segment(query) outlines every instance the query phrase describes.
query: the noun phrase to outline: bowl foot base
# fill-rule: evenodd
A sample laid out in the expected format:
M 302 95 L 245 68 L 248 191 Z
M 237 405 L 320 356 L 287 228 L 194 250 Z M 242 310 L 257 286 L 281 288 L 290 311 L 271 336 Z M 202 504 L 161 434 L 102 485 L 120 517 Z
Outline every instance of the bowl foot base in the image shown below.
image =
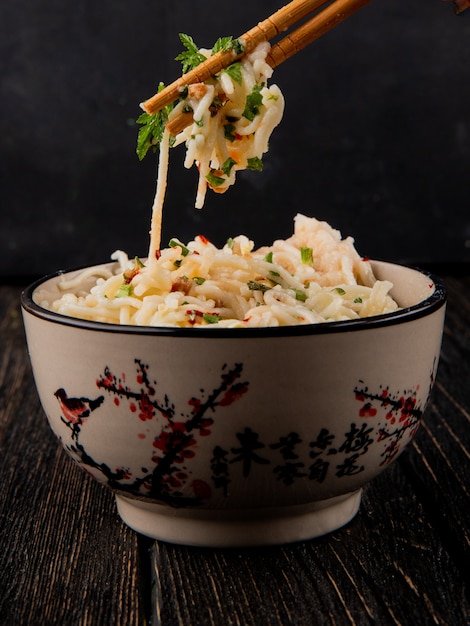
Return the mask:
M 244 510 L 211 510 L 179 509 L 129 498 L 121 495 L 115 495 L 119 515 L 126 524 L 137 532 L 162 541 L 178 544 L 206 547 L 237 547 L 277 545 L 314 538 L 336 530 L 350 521 L 356 514 L 359 508 L 361 497 L 361 489 L 354 492 L 309 504 L 271 508 Z

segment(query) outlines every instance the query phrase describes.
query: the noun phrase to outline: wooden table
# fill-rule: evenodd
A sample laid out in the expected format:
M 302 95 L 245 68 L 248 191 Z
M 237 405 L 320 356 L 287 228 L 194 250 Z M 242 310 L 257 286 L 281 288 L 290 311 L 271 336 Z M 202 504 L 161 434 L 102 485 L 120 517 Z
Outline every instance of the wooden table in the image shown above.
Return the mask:
M 469 585 L 465 577 L 469 562 L 470 482 L 470 271 L 464 268 L 444 274 L 450 298 L 438 376 L 432 400 L 416 439 L 398 461 L 366 488 L 359 514 L 348 526 L 323 538 L 283 547 L 256 549 L 195 549 L 155 542 L 130 531 L 117 517 L 112 493 L 92 481 L 67 458 L 50 431 L 37 398 L 27 354 L 19 305 L 20 285 L 0 285 L 0 624 L 10 626 L 39 625 L 197 625 L 252 625 L 387 624 L 459 626 L 470 623 Z

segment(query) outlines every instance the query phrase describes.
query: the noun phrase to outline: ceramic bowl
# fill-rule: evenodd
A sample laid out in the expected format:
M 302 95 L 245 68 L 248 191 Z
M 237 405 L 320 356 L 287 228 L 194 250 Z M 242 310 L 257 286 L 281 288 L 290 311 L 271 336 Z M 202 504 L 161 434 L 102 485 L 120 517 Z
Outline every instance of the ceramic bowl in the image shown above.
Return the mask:
M 121 520 L 140 533 L 169 542 L 206 546 L 239 546 L 277 544 L 307 539 L 335 530 L 352 519 L 359 508 L 362 487 L 390 465 L 416 434 L 435 380 L 443 328 L 446 295 L 441 281 L 427 273 L 398 265 L 375 261 L 372 265 L 378 278 L 393 281 L 393 295 L 401 307 L 400 311 L 360 320 L 263 329 L 171 328 L 130 327 L 77 320 L 48 311 L 36 304 L 42 292 L 52 299 L 59 296 L 58 284 L 63 272 L 36 282 L 23 292 L 22 304 L 29 351 L 37 389 L 50 426 L 71 458 L 87 472 L 114 491 Z

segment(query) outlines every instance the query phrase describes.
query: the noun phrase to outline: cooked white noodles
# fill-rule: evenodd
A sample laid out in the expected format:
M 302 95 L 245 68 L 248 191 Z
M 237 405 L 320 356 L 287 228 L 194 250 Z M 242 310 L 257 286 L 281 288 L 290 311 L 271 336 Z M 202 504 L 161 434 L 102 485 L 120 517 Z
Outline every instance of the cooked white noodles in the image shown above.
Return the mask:
M 187 327 L 199 326 L 222 327 L 252 327 L 293 325 L 353 319 L 390 312 L 399 308 L 388 293 L 393 284 L 375 279 L 369 262 L 358 255 L 350 238 L 342 239 L 341 234 L 326 223 L 300 215 L 296 215 L 294 233 L 289 239 L 275 241 L 271 246 L 254 250 L 254 244 L 244 235 L 235 236 L 221 250 L 200 235 L 186 245 L 173 239 L 167 248 L 160 250 L 162 212 L 167 181 L 170 134 L 166 129 L 161 142 L 157 188 L 153 205 L 149 256 L 144 264 L 138 259 L 131 260 L 120 250 L 111 256 L 116 262 L 112 270 L 106 267 L 89 268 L 77 276 L 59 283 L 64 295 L 51 303 L 46 295 L 38 296 L 38 303 L 64 315 L 103 322 L 129 325 Z M 206 82 L 189 86 L 187 97 L 174 108 L 169 121 L 188 107 L 193 111 L 194 122 L 176 136 L 174 145 L 186 144 L 186 168 L 196 164 L 200 172 L 195 206 L 202 207 L 208 185 L 220 193 L 234 183 L 236 170 L 259 169 L 272 131 L 282 117 L 284 100 L 277 86 L 266 87 L 272 70 L 265 60 L 270 44 L 261 45 L 240 63 Z
M 184 112 L 191 109 L 194 122 L 175 136 L 172 148 L 184 143 L 186 147 L 185 168 L 198 167 L 199 175 L 195 204 L 196 208 L 202 208 L 208 186 L 218 193 L 224 193 L 235 181 L 236 171 L 262 168 L 262 157 L 268 150 L 269 139 L 273 130 L 280 123 L 284 109 L 284 98 L 276 84 L 268 87 L 267 82 L 273 71 L 265 59 L 270 47 L 268 41 L 258 45 L 253 52 L 206 82 L 190 85 L 187 96 L 178 103 L 169 116 L 169 123 Z M 160 248 L 161 220 L 166 186 L 168 162 L 169 132 L 165 130 L 160 147 L 159 173 L 153 209 L 149 260 L 153 260 L 155 252 Z M 210 55 L 209 50 L 200 50 L 206 57 Z
M 194 326 L 235 327 L 281 326 L 353 319 L 390 312 L 398 308 L 389 294 L 392 283 L 375 279 L 369 262 L 358 255 L 351 238 L 341 239 L 340 233 L 324 222 L 301 215 L 296 215 L 294 233 L 289 239 L 276 241 L 270 246 L 254 250 L 253 242 L 243 235 L 237 236 L 220 249 L 200 235 L 186 245 L 174 240 L 153 263 L 144 265 L 137 260 L 129 260 L 123 252 L 115 253 L 116 264 L 114 273 L 107 277 L 99 266 L 95 269 L 97 280 L 90 290 L 80 292 L 79 283 L 90 278 L 89 268 L 72 282 L 63 282 L 64 295 L 53 303 L 43 300 L 39 304 L 65 315 L 104 322 L 133 325 L 190 327 Z

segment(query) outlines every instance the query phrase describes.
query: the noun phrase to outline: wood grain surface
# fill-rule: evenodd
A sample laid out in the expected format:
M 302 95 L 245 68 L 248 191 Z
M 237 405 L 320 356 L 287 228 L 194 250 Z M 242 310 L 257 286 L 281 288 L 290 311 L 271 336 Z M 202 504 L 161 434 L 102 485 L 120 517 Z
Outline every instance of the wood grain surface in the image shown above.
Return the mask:
M 20 287 L 0 285 L 0 625 L 64 625 L 191 625 L 204 626 L 388 624 L 465 626 L 470 622 L 470 601 L 468 584 L 470 500 L 470 275 L 462 272 L 445 276 L 449 297 L 447 317 L 437 382 L 422 425 L 413 443 L 399 460 L 366 488 L 359 513 L 349 525 L 323 538 L 276 548 L 219 550 L 190 548 L 151 541 L 130 531 L 117 517 L 112 494 L 89 478 L 66 457 L 50 431 L 36 395 L 25 342 L 19 304 Z

